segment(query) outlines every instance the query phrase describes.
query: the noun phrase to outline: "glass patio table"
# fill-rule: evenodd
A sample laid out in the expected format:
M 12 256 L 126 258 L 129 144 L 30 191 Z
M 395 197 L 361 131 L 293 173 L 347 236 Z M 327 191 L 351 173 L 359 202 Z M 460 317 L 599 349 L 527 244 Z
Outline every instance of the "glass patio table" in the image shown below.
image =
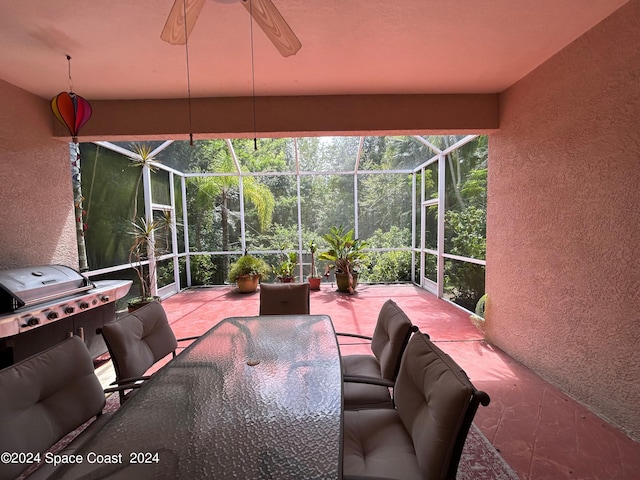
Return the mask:
M 342 382 L 339 352 L 331 318 L 321 315 L 234 317 L 223 320 L 186 349 L 159 371 L 115 413 L 102 430 L 77 452 L 82 463 L 61 465 L 53 478 L 192 479 L 212 478 L 273 479 L 340 479 L 342 474 Z

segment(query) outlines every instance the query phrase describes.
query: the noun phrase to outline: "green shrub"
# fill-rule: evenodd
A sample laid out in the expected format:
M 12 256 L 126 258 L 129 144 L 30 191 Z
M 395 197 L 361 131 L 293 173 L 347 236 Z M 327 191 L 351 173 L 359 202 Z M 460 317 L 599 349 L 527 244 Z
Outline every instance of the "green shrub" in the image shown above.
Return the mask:
M 214 282 L 214 276 L 216 271 L 216 267 L 212 260 L 211 256 L 207 255 L 192 255 L 190 258 L 191 280 L 193 285 L 212 285 Z
M 470 206 L 461 211 L 448 210 L 445 215 L 446 249 L 447 253 L 478 259 L 484 259 L 486 250 L 486 210 L 474 206 Z M 473 312 L 476 305 L 485 292 L 485 269 L 483 265 L 459 261 L 446 261 L 445 266 L 445 284 L 449 286 L 448 290 L 452 297 L 453 302 Z
M 241 257 L 231 265 L 229 272 L 229 281 L 234 284 L 241 275 L 257 275 L 261 277 L 268 274 L 271 270 L 268 264 L 263 260 L 248 254 Z
M 411 251 L 390 251 L 388 252 L 369 252 L 370 265 L 368 269 L 364 270 L 362 276 L 362 280 L 366 282 L 376 283 L 391 282 L 402 282 L 411 280 Z M 396 226 L 392 226 L 387 232 L 380 229 L 376 230 L 368 240 L 368 243 L 371 248 L 397 248 L 408 247 L 411 243 L 411 231 L 407 228 L 402 229 Z

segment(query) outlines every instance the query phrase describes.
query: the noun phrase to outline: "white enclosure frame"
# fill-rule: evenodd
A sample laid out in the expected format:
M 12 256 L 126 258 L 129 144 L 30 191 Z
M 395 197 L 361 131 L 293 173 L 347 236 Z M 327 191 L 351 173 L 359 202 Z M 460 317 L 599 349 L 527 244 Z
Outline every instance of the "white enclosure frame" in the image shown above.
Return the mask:
M 246 252 L 245 211 L 243 189 L 243 178 L 265 176 L 296 176 L 297 204 L 298 243 L 296 251 L 300 260 L 304 252 L 302 236 L 301 180 L 302 176 L 323 175 L 353 175 L 354 189 L 354 231 L 357 239 L 359 230 L 358 207 L 358 175 L 393 174 L 412 174 L 411 248 L 369 249 L 369 251 L 410 251 L 412 255 L 411 279 L 413 283 L 443 298 L 444 294 L 444 259 L 458 260 L 486 266 L 486 261 L 444 253 L 445 225 L 445 156 L 475 139 L 479 135 L 468 135 L 444 150 L 439 149 L 422 136 L 414 135 L 415 139 L 433 151 L 433 156 L 414 169 L 380 170 L 360 170 L 360 160 L 365 136 L 360 136 L 354 169 L 347 171 L 301 171 L 297 137 L 293 139 L 295 167 L 293 172 L 246 172 L 242 170 L 231 140 L 225 141 L 234 162 L 236 171 L 232 173 L 183 173 L 157 162 L 149 162 L 153 168 L 167 171 L 169 175 L 170 205 L 154 203 L 151 186 L 151 172 L 148 166 L 143 166 L 143 187 L 145 203 L 145 219 L 152 221 L 154 211 L 167 211 L 171 213 L 172 223 L 172 245 L 171 252 L 162 256 L 159 260 L 172 259 L 174 267 L 174 282 L 157 290 L 157 277 L 154 258 L 142 263 L 149 265 L 153 285 L 152 292 L 164 298 L 178 292 L 182 288 L 191 286 L 191 276 L 190 255 L 237 255 Z M 237 176 L 239 180 L 240 224 L 241 251 L 214 251 L 190 252 L 186 192 L 186 178 L 204 176 Z M 425 245 L 425 207 L 437 204 L 437 250 L 427 249 Z M 425 169 L 434 163 L 438 165 L 437 198 L 425 199 Z M 415 257 L 419 255 L 420 273 L 425 271 L 425 255 L 435 255 L 437 259 L 437 280 L 433 282 L 422 274 L 416 279 Z M 95 142 L 96 144 L 121 154 L 135 161 L 142 158 L 136 153 L 109 142 Z M 176 208 L 182 208 L 184 238 L 184 253 L 178 253 Z M 131 268 L 128 264 L 87 272 L 89 277 Z M 179 265 L 178 259 L 185 257 L 187 285 L 180 285 Z M 175 206 L 175 176 L 180 179 L 180 187 L 182 191 L 182 205 Z M 416 221 L 418 208 L 421 212 L 420 245 L 416 245 L 417 241 Z M 174 141 L 167 140 L 150 153 L 154 157 Z M 416 202 L 417 177 L 419 173 L 422 179 L 420 187 L 420 203 Z M 257 254 L 278 254 L 281 250 L 260 250 Z M 299 276 L 303 279 L 305 263 L 298 262 Z

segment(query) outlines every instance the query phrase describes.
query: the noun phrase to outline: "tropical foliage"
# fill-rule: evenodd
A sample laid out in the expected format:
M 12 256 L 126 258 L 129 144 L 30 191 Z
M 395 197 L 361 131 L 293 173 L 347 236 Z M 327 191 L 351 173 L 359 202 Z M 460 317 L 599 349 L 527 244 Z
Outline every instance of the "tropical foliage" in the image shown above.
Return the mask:
M 478 137 L 477 141 L 466 145 L 447 156 L 447 177 L 446 188 L 448 208 L 445 214 L 445 252 L 455 255 L 484 260 L 486 252 L 486 232 L 487 152 L 486 137 Z M 485 294 L 485 266 L 476 263 L 448 260 L 445 264 L 445 289 L 451 296 L 453 301 L 467 309 L 473 311 L 478 301 Z M 445 149 L 449 146 L 445 143 Z
M 283 251 L 281 251 L 279 263 L 273 268 L 273 270 L 280 281 L 288 281 L 292 280 L 295 276 L 295 270 L 297 263 L 297 253 L 293 251 L 286 253 Z
M 343 225 L 345 234 L 357 226 L 358 238 L 367 245 L 364 250 L 383 249 L 368 252 L 369 265 L 360 269 L 361 282 L 402 282 L 411 280 L 412 258 L 411 248 L 422 243 L 420 228 L 423 219 L 427 225 L 424 241 L 427 248 L 436 249 L 437 209 L 420 207 L 422 185 L 427 199 L 437 196 L 437 162 L 414 176 L 410 171 L 435 156 L 435 151 L 414 137 L 382 137 L 316 137 L 293 139 L 260 139 L 255 150 L 253 140 L 214 140 L 172 143 L 159 152 L 162 141 L 139 144 L 121 143 L 117 145 L 147 158 L 154 151 L 153 162 L 184 173 L 184 178 L 161 168 L 151 170 L 151 190 L 154 204 L 170 204 L 174 198 L 178 254 L 186 251 L 184 240 L 188 238 L 192 275 L 196 272 L 204 284 L 221 284 L 229 281 L 229 263 L 246 249 L 277 267 L 281 245 L 286 245 L 285 254 L 296 251 L 305 275 L 312 273 L 309 243 L 316 242 L 318 253 L 330 247 L 324 236 L 336 225 Z M 141 163 L 95 144 L 83 144 L 83 190 L 88 228 L 85 233 L 90 271 L 128 263 L 131 220 L 142 215 Z M 445 155 L 445 253 L 484 260 L 486 219 L 487 151 L 486 136 L 478 138 Z M 445 265 L 446 293 L 454 302 L 467 304 L 484 294 L 484 266 L 446 260 Z M 427 142 L 445 151 L 463 137 L 453 136 L 424 136 Z M 436 264 L 434 255 L 426 255 L 425 271 L 415 274 L 435 278 Z M 170 276 L 174 265 L 170 261 L 163 270 Z M 411 235 L 413 221 L 417 229 L 415 240 Z M 416 206 L 415 220 L 411 212 L 414 202 Z M 184 275 L 184 259 L 179 267 Z M 184 203 L 187 218 L 182 218 Z
M 367 255 L 364 250 L 367 244 L 362 240 L 354 238 L 354 230 L 345 231 L 345 226 L 333 226 L 328 233 L 322 237 L 327 246 L 327 250 L 320 253 L 318 259 L 327 261 L 326 273 L 334 269 L 336 274 L 342 274 L 348 276 L 349 292 L 353 293 L 356 283 L 354 279 L 354 275 L 358 274 L 362 268 L 367 262 Z
M 373 283 L 384 283 L 407 282 L 411 281 L 411 252 L 404 250 L 398 250 L 396 251 L 374 252 L 368 253 L 369 266 L 363 272 L 361 277 L 363 281 Z M 402 248 L 411 242 L 411 231 L 407 228 L 401 229 L 393 225 L 389 231 L 384 231 L 381 229 L 376 230 L 372 236 L 368 239 L 368 244 L 369 248 Z

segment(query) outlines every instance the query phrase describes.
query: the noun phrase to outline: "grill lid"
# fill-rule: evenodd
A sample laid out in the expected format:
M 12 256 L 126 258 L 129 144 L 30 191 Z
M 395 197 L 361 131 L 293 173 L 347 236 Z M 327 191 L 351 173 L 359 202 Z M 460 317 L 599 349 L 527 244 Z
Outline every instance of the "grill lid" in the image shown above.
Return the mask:
M 41 266 L 33 266 L 0 271 L 0 313 L 7 313 L 28 305 L 32 305 L 56 298 L 72 295 L 93 288 L 93 284 L 78 272 L 68 267 L 61 265 L 45 265 Z

